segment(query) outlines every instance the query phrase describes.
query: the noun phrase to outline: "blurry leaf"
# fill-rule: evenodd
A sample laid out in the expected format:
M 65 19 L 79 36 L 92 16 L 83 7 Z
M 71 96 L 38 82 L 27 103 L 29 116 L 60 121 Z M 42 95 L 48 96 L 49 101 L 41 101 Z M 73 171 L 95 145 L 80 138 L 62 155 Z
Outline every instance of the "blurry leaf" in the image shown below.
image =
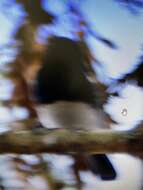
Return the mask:
M 31 23 L 27 22 L 22 25 L 20 27 L 16 33 L 14 37 L 14 38 L 20 42 L 20 46 L 19 51 L 20 49 L 22 53 L 26 55 L 24 56 L 31 54 L 31 51 L 33 51 L 33 49 L 35 42 L 35 37 L 36 29 Z
M 87 31 L 94 37 L 98 40 L 103 43 L 107 46 L 113 49 L 117 49 L 118 47 L 115 43 L 108 39 L 103 37 L 100 37 L 102 36 L 97 33 L 97 32 L 90 29 Z
M 17 73 L 17 77 L 15 72 L 14 74 L 13 72 L 13 76 L 15 74 L 12 79 L 12 81 L 15 87 L 14 88 L 14 89 L 11 100 L 10 99 L 11 105 L 17 105 L 22 106 L 28 109 L 29 112 L 29 116 L 32 117 L 37 117 L 37 115 L 32 103 L 29 97 L 29 90 L 26 82 L 22 76 L 22 74 L 21 76 L 19 71 L 19 76 Z
M 98 40 L 99 40 L 109 47 L 115 49 L 117 49 L 117 45 L 110 40 L 103 38 L 98 38 Z
M 40 0 L 17 0 L 17 2 L 22 4 L 23 5 L 26 12 L 27 12 L 28 16 L 27 15 L 29 22 L 30 20 L 32 24 L 37 25 L 44 24 L 48 24 L 52 22 L 54 18 L 54 16 L 50 13 L 46 11 L 42 8 L 42 1 Z
M 127 81 L 135 80 L 140 87 L 143 87 L 143 57 L 141 57 L 141 61 L 139 65 L 132 71 L 129 73 L 125 74 L 122 78 L 118 79 L 118 82 L 121 83 L 125 83 Z
M 69 1 L 68 4 L 68 10 L 74 14 L 79 16 L 82 17 L 82 15 L 79 9 L 80 8 L 76 6 L 76 4 L 71 1 Z

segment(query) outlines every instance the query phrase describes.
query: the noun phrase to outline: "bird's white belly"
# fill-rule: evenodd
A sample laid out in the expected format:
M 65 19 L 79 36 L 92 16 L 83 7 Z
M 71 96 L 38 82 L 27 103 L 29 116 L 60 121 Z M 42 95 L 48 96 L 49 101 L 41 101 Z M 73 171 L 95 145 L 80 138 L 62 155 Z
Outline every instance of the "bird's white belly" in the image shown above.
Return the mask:
M 108 122 L 106 122 L 105 118 L 105 114 L 104 112 L 100 110 L 96 110 L 87 104 L 78 102 L 73 102 L 61 101 L 56 103 L 47 105 L 41 105 L 36 107 L 39 119 L 44 126 L 48 128 L 63 128 L 78 129 L 91 130 L 95 130 L 98 128 L 109 128 L 109 126 Z

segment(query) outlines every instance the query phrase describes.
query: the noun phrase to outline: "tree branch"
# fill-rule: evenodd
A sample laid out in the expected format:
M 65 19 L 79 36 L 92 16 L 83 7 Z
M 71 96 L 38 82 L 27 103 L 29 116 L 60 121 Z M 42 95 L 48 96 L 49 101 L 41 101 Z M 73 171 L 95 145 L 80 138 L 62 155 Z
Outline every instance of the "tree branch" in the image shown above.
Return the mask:
M 22 154 L 47 153 L 69 154 L 80 153 L 86 152 L 90 154 L 97 153 L 107 153 L 124 152 L 133 154 L 138 156 L 143 157 L 142 149 L 143 145 L 143 128 L 141 124 L 136 128 L 131 130 L 125 131 L 101 130 L 95 132 L 64 130 L 66 129 L 58 129 L 50 130 L 42 128 L 43 129 L 38 129 L 34 131 L 29 131 L 29 130 L 13 132 L 7 132 L 3 134 L 0 134 L 0 153 L 15 153 Z

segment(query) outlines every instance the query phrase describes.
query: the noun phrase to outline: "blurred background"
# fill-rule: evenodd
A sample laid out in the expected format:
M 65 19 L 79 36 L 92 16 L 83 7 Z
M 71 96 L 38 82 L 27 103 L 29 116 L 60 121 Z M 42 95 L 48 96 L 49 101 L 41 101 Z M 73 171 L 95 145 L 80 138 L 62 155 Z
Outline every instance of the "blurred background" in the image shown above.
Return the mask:
M 117 82 L 127 73 L 131 72 L 143 63 L 143 0 L 76 0 L 61 0 L 1 0 L 0 3 L 0 132 L 3 133 L 7 131 L 20 130 L 29 128 L 26 121 L 30 118 L 38 118 L 30 97 L 29 86 L 34 83 L 35 72 L 41 63 L 42 58 L 48 38 L 55 35 L 68 37 L 72 39 L 82 41 L 86 47 L 87 56 L 92 65 L 97 79 L 103 84 L 109 86 L 109 91 L 113 92 L 118 91 L 119 97 L 110 97 L 104 107 L 105 111 L 118 123 L 110 125 L 113 130 L 126 130 L 134 127 L 143 119 L 143 94 L 142 85 L 138 85 L 137 79 L 122 83 Z M 10 154 L 8 155 L 0 155 L 0 189 L 5 190 L 54 190 L 59 189 L 66 190 L 77 189 L 75 177 L 72 169 L 73 161 L 71 156 L 51 154 L 25 155 L 18 155 Z M 80 172 L 80 177 L 84 184 L 83 189 L 88 190 L 105 190 L 119 189 L 138 190 L 143 189 L 143 166 L 141 160 L 130 155 L 117 153 L 109 155 L 118 173 L 117 179 L 113 181 L 103 181 L 89 172 L 85 171 Z M 47 121 L 51 119 L 50 116 L 46 116 Z

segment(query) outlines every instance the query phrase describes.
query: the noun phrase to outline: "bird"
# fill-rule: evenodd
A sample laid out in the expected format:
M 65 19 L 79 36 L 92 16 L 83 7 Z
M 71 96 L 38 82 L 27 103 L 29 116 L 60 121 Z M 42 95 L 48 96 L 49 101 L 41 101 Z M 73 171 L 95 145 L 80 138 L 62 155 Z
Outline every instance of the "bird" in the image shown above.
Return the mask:
M 99 86 L 89 81 L 86 75 L 85 59 L 85 55 L 81 49 L 81 47 L 77 41 L 66 37 L 58 36 L 52 36 L 48 41 L 46 50 L 43 58 L 43 62 L 36 76 L 33 91 L 35 98 L 39 104 L 37 111 L 40 119 L 43 112 L 45 121 L 50 114 L 53 119 L 53 123 L 47 124 L 47 127 L 57 128 L 66 128 L 70 130 L 90 130 L 94 131 L 98 128 L 109 128 L 109 124 L 106 120 L 107 116 L 102 108 L 104 103 L 106 102 L 106 99 L 101 92 L 101 94 L 98 93 Z M 116 179 L 117 174 L 111 162 L 107 156 L 103 154 L 94 155 L 80 156 L 83 158 L 88 158 L 82 163 L 86 162 L 86 168 L 94 174 L 100 176 L 101 179 L 106 180 L 112 180 Z M 78 155 L 75 164 L 75 168 L 78 164 L 83 162 Z M 42 122 L 46 125 L 46 123 Z

